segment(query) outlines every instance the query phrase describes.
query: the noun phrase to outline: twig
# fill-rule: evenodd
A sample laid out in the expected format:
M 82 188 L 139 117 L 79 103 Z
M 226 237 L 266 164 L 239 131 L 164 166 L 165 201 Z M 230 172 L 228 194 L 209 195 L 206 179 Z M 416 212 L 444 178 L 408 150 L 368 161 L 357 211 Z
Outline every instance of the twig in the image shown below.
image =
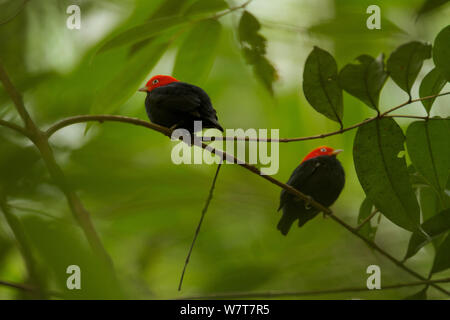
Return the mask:
M 29 138 L 30 138 L 30 136 L 26 130 L 20 126 L 15 124 L 11 122 L 0 119 L 0 126 L 3 126 L 10 129 L 14 130 L 19 133 Z
M 255 292 L 241 292 L 221 293 L 206 295 L 189 296 L 176 298 L 175 300 L 193 300 L 197 299 L 201 300 L 208 299 L 228 299 L 259 298 L 269 298 L 293 296 L 302 296 L 319 295 L 336 293 L 357 292 L 375 292 L 380 290 L 370 290 L 366 287 L 349 287 L 347 288 L 319 290 L 303 291 L 277 291 Z M 450 282 L 450 278 L 442 278 L 444 279 L 428 280 L 418 281 L 407 283 L 402 283 L 390 285 L 383 285 L 381 290 L 385 290 L 416 286 Z
M 146 121 L 136 118 L 114 115 L 81 115 L 79 116 L 70 117 L 60 121 L 49 128 L 44 134 L 49 138 L 57 131 L 72 124 L 89 122 L 92 121 L 96 121 L 102 123 L 106 121 L 117 122 L 124 122 L 133 124 L 138 126 L 142 126 L 153 130 L 161 133 L 169 137 L 171 133 L 169 129 L 165 127 Z
M 224 140 L 247 141 L 253 141 L 274 142 L 285 143 L 297 141 L 303 141 L 307 140 L 320 139 L 331 136 L 343 133 L 350 130 L 354 129 L 366 124 L 379 118 L 388 117 L 396 117 L 398 116 L 388 114 L 405 106 L 419 101 L 431 99 L 442 96 L 450 94 L 450 92 L 447 92 L 438 94 L 407 101 L 388 110 L 376 116 L 372 117 L 353 125 L 333 132 L 305 137 L 273 139 L 269 138 L 265 139 L 257 138 L 251 138 L 247 137 L 243 138 L 239 137 L 228 137 L 218 136 L 208 137 L 204 137 L 204 141 L 220 141 Z M 397 117 L 402 117 L 419 118 L 416 116 L 409 116 L 401 115 Z M 422 119 L 426 119 L 429 117 L 425 117 Z
M 91 121 L 97 121 L 101 123 L 107 121 L 131 123 L 135 125 L 146 127 L 153 130 L 161 133 L 169 137 L 171 133 L 168 128 L 136 118 L 116 115 L 80 115 L 78 116 L 69 117 L 60 121 L 49 127 L 45 133 L 48 138 L 49 138 L 57 131 L 67 126 L 79 123 L 83 123 Z M 306 137 L 273 139 L 269 138 L 265 139 L 258 138 L 222 137 L 220 136 L 216 137 L 203 137 L 204 141 L 226 140 L 249 141 L 276 142 L 285 143 L 289 142 L 319 139 L 338 134 L 357 128 L 378 118 L 378 116 L 369 118 L 361 122 L 334 132 Z M 380 117 L 387 117 L 387 114 L 411 103 L 423 100 L 435 98 L 435 97 L 450 94 L 450 92 L 446 92 L 441 94 L 425 97 L 401 104 L 391 109 L 380 115 Z
M 363 226 L 373 218 L 375 214 L 379 212 L 378 209 L 375 209 L 372 213 L 361 222 L 355 229 L 357 231 L 359 231 L 362 227 Z
M 182 273 L 180 279 L 178 289 L 178 291 L 180 291 L 182 286 L 183 281 L 185 272 L 190 259 L 191 254 L 197 238 L 200 231 L 201 226 L 208 208 L 213 196 L 213 193 L 218 175 L 221 167 L 222 163 L 219 163 L 210 189 L 209 194 L 204 207 L 202 211 L 200 220 L 198 224 L 187 256 L 185 262 Z

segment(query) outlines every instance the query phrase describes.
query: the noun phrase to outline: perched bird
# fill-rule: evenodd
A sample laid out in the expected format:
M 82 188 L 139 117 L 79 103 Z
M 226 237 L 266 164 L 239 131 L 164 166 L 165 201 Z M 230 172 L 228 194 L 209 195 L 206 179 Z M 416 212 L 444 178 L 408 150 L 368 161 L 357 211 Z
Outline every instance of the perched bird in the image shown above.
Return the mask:
M 287 183 L 289 185 L 315 200 L 317 202 L 327 207 L 334 203 L 343 189 L 345 181 L 345 174 L 342 166 L 336 157 L 343 150 L 335 150 L 329 147 L 321 146 L 311 151 L 293 172 Z M 299 219 L 298 226 L 301 227 L 308 221 L 316 216 L 321 211 L 283 189 L 280 198 L 280 204 L 278 211 L 283 208 L 283 215 L 277 226 L 283 235 L 287 234 L 291 226 L 297 218 Z
M 194 121 L 202 121 L 202 128 L 216 128 L 223 131 L 209 97 L 205 91 L 197 86 L 179 81 L 171 76 L 161 75 L 156 75 L 149 80 L 144 88 L 140 88 L 138 91 L 147 92 L 147 96 L 145 102 L 146 111 L 151 121 L 156 124 L 167 127 L 173 130 L 177 128 L 182 128 L 187 129 L 190 133 L 194 133 Z

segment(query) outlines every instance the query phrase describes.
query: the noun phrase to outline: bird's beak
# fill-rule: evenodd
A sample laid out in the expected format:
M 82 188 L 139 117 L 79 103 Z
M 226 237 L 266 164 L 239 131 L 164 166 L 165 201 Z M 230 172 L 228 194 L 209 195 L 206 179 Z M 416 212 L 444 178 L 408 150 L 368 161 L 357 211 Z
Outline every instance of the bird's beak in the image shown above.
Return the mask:
M 342 149 L 338 149 L 334 150 L 331 154 L 333 155 L 337 155 L 345 150 Z
M 138 91 L 141 92 L 146 92 L 149 90 L 145 87 L 141 88 L 139 88 Z

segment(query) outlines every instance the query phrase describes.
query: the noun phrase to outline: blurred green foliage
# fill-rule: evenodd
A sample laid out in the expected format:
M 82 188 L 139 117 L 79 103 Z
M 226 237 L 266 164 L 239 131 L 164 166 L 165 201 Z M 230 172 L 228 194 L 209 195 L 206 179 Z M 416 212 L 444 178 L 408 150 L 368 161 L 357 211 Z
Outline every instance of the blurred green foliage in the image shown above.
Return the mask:
M 415 18 L 424 1 L 337 0 L 303 1 L 288 0 L 276 1 L 253 0 L 245 9 L 258 20 L 249 37 L 244 39 L 239 27 L 243 9 L 235 10 L 214 20 L 202 20 L 244 3 L 240 1 L 215 1 L 209 6 L 205 1 L 171 0 L 81 1 L 81 30 L 66 29 L 68 0 L 29 1 L 22 7 L 19 0 L 0 1 L 0 31 L 0 60 L 24 98 L 25 104 L 38 126 L 44 129 L 61 118 L 88 113 L 110 113 L 146 119 L 143 94 L 135 91 L 153 74 L 177 74 L 184 81 L 200 85 L 208 92 L 218 113 L 220 123 L 227 128 L 280 128 L 280 137 L 301 137 L 339 130 L 338 124 L 315 111 L 307 102 L 300 88 L 305 60 L 315 44 L 332 53 L 340 69 L 361 54 L 373 56 L 390 53 L 401 44 L 413 40 L 432 43 L 438 32 L 446 26 L 450 10 L 448 5 Z M 57 132 L 50 140 L 58 163 L 88 210 L 114 264 L 116 276 L 93 255 L 61 192 L 51 179 L 37 151 L 28 140 L 0 125 L 0 201 L 7 201 L 11 212 L 18 219 L 47 289 L 62 292 L 66 298 L 172 298 L 180 296 L 176 289 L 186 254 L 216 167 L 205 165 L 173 165 L 170 156 L 172 142 L 158 133 L 122 123 L 94 124 L 85 135 L 85 124 L 74 125 Z M 414 280 L 332 221 L 318 217 L 301 229 L 294 228 L 287 238 L 277 232 L 279 189 L 237 166 L 225 165 L 221 170 L 212 202 L 193 253 L 184 284 L 183 295 L 256 290 L 315 290 L 366 285 L 366 267 L 375 263 L 382 269 L 382 285 Z M 356 176 L 352 154 L 355 130 L 328 138 L 280 145 L 280 172 L 274 177 L 284 182 L 309 150 L 323 144 L 346 150 L 340 157 L 347 174 L 345 189 L 333 209 L 337 216 L 356 226 L 360 204 L 365 196 Z M 0 215 L 0 279 L 20 283 L 38 283 L 38 279 L 31 279 L 17 245 L 17 241 L 4 215 Z M 374 237 L 378 244 L 397 257 L 404 257 L 411 233 L 382 218 Z M 377 113 L 345 92 L 343 126 L 353 124 Z M 420 288 L 405 288 L 396 290 L 314 296 L 318 298 L 351 298 L 378 299 L 403 298 L 416 292 Z M 408 99 L 390 78 L 380 95 L 379 110 L 384 111 Z M 434 245 L 430 244 L 408 261 L 408 265 L 424 275 L 429 271 Z M 22 124 L 6 92 L 0 86 L 0 119 Z M 66 290 L 66 266 L 78 264 L 82 271 L 82 290 L 77 292 Z M 368 30 L 365 25 L 366 9 L 369 4 L 378 4 L 382 11 L 382 30 Z M 144 37 L 122 37 L 127 45 L 105 47 L 111 40 L 145 23 Z M 449 117 L 449 95 L 435 100 L 431 116 Z M 23 293 L 0 285 L 0 299 L 24 298 Z M 417 102 L 402 109 L 405 114 L 426 115 L 421 104 Z M 417 78 L 422 79 L 434 66 L 427 59 Z M 442 253 L 434 270 L 443 270 L 449 257 Z M 429 207 L 423 203 L 434 203 L 432 193 L 420 203 L 424 217 Z M 429 289 L 428 298 L 442 298 L 436 290 Z M 419 85 L 417 81 L 412 88 L 412 97 L 418 97 Z M 399 122 L 404 130 L 412 120 L 400 118 Z M 427 186 L 417 190 L 424 199 Z M 449 276 L 448 269 L 437 276 Z M 443 242 L 448 248 L 449 236 Z

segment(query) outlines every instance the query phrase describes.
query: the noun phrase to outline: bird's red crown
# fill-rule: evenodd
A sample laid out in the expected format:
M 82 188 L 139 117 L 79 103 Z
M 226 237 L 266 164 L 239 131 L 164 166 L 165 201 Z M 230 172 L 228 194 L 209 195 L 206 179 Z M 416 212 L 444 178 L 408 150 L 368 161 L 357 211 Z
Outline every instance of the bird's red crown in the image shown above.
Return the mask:
M 328 155 L 329 156 L 337 155 L 339 153 L 343 151 L 344 150 L 338 149 L 334 149 L 330 147 L 325 146 L 321 146 L 313 150 L 309 153 L 306 156 L 302 161 L 303 162 L 304 162 L 310 159 L 320 156 Z
M 138 90 L 140 91 L 149 92 L 155 89 L 156 88 L 167 85 L 174 82 L 178 82 L 178 80 L 171 76 L 163 75 L 155 75 L 147 82 L 145 87 Z

